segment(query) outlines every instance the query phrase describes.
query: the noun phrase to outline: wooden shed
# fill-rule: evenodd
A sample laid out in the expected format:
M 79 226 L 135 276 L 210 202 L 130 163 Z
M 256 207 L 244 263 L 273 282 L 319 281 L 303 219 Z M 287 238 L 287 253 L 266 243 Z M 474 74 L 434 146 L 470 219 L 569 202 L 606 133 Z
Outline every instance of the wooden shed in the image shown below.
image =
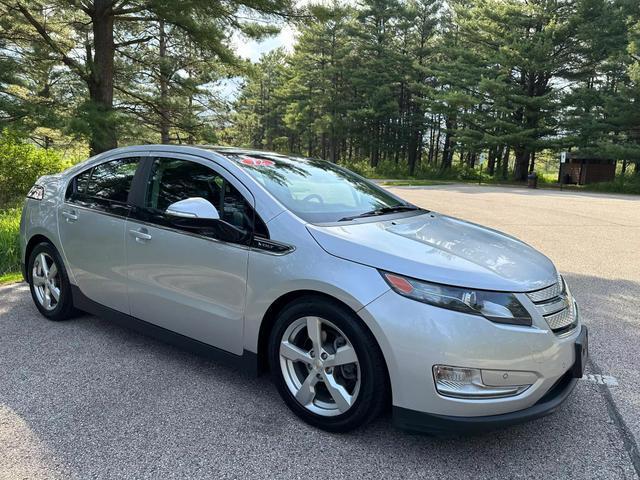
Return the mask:
M 560 164 L 559 182 L 566 184 L 577 184 L 581 185 L 598 182 L 613 181 L 615 177 L 616 167 L 616 161 L 602 158 L 597 158 L 579 153 L 567 152 L 565 161 Z

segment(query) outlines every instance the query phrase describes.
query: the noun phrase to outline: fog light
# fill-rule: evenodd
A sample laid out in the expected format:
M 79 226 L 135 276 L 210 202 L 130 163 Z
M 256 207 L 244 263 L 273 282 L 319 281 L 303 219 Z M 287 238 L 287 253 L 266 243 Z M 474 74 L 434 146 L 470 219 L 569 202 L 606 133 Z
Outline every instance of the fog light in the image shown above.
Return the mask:
M 480 369 L 454 367 L 439 365 L 433 366 L 433 374 L 437 391 L 444 396 L 470 399 L 475 398 L 480 399 L 505 397 L 517 395 L 521 393 L 531 386 L 530 384 L 520 385 L 491 386 L 484 383 L 482 379 L 482 373 Z

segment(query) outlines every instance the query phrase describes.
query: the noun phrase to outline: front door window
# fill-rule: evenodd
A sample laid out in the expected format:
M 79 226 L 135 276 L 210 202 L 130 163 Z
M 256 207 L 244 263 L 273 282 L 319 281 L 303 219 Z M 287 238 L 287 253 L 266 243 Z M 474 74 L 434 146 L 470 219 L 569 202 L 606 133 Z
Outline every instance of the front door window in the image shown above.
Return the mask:
M 172 227 L 230 242 L 247 244 L 250 240 L 254 222 L 254 211 L 239 191 L 223 177 L 212 169 L 199 163 L 184 160 L 167 158 L 158 158 L 153 161 L 145 202 L 145 211 L 156 221 Z M 164 213 L 172 203 L 192 197 L 200 197 L 209 201 L 218 211 L 221 221 L 193 221 L 189 219 L 172 218 Z

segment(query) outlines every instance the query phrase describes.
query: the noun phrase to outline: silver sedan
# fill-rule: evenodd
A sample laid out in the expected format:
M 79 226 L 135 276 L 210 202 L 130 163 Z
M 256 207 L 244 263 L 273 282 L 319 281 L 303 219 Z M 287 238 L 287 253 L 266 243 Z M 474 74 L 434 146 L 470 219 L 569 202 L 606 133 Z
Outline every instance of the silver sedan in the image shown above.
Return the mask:
M 21 221 L 22 260 L 35 305 L 44 316 L 55 321 L 70 318 L 76 309 L 97 314 L 200 353 L 257 372 L 270 371 L 282 397 L 293 412 L 312 425 L 331 431 L 347 431 L 365 424 L 389 408 L 400 427 L 434 433 L 486 430 L 532 419 L 552 412 L 567 398 L 582 373 L 588 351 L 586 327 L 581 325 L 577 306 L 565 282 L 549 259 L 519 240 L 499 232 L 413 206 L 359 176 L 330 162 L 234 148 L 151 145 L 110 150 L 57 175 L 41 177 L 28 194 Z

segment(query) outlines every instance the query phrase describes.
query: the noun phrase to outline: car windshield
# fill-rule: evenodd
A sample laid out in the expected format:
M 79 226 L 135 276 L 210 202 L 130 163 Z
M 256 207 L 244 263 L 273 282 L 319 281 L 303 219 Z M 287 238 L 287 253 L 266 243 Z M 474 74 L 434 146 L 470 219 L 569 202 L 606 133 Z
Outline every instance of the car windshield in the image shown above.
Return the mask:
M 327 161 L 275 155 L 237 154 L 224 154 L 240 165 L 270 193 L 295 214 L 309 223 L 325 223 L 350 220 L 355 217 L 375 215 L 413 209 L 414 207 L 396 198 L 381 188 L 351 172 Z

